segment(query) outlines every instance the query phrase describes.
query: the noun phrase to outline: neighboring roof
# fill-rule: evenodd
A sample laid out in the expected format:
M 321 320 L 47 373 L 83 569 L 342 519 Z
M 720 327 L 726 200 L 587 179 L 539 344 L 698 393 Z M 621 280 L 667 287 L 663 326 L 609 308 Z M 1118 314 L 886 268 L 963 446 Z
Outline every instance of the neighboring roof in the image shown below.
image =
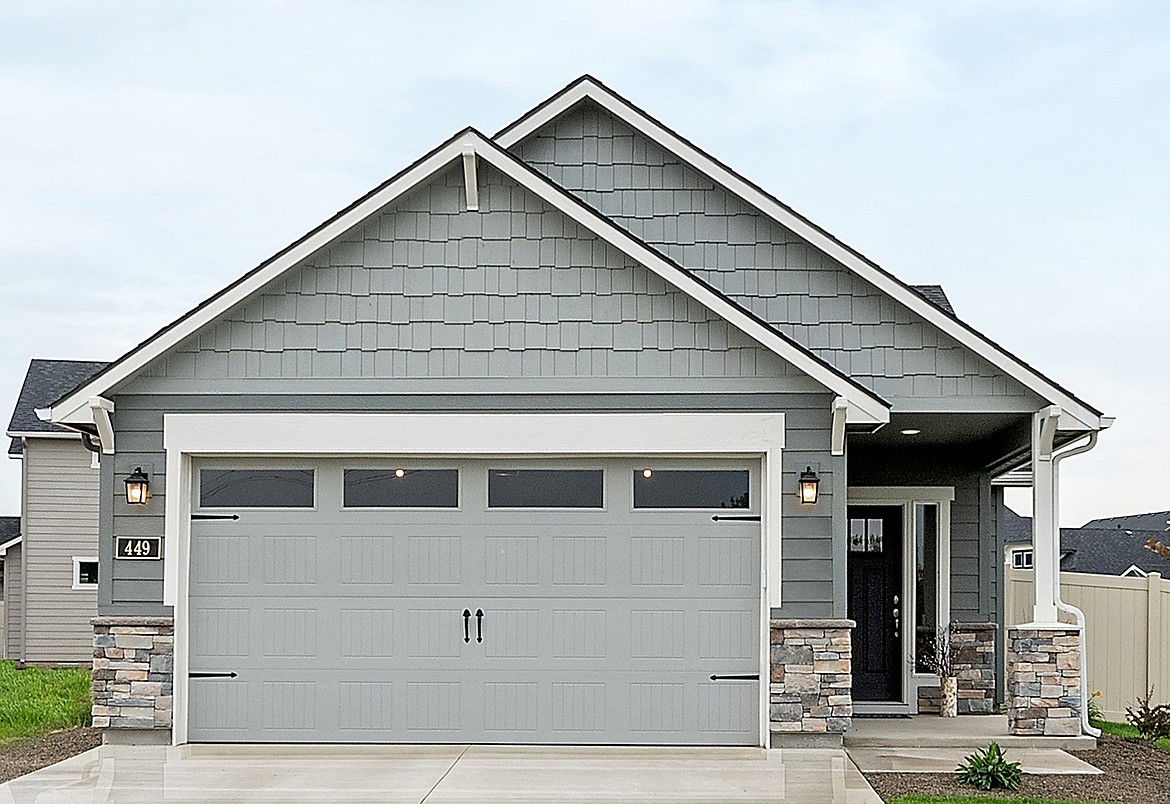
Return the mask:
M 0 544 L 7 542 L 21 535 L 20 526 L 20 517 L 10 516 L 4 516 L 0 518 Z
M 1005 507 L 1005 515 L 1001 527 L 1004 544 L 1030 544 L 1032 540 L 1032 518 L 1024 517 Z
M 656 143 L 830 256 L 1042 397 L 1061 407 L 1090 430 L 1104 429 L 1112 424 L 1112 420 L 958 318 L 950 311 L 933 303 L 864 255 L 800 214 L 758 185 L 738 173 L 591 76 L 585 74 L 498 132 L 494 138 L 507 148 L 587 99 L 597 104 Z
M 1166 543 L 1167 535 L 1166 531 L 1154 531 L 1081 528 L 1077 529 L 1061 529 L 1061 571 L 1116 575 L 1121 575 L 1132 567 L 1137 567 L 1147 574 L 1156 572 L 1170 579 L 1170 559 L 1165 558 L 1146 546 L 1151 540 Z
M 1086 529 L 1093 528 L 1106 529 L 1110 528 L 1117 529 L 1160 531 L 1165 532 L 1170 531 L 1170 510 L 1156 512 L 1095 519 L 1085 523 L 1081 528 Z
M 88 401 L 130 377 L 160 355 L 202 327 L 209 324 L 246 298 L 458 159 L 473 154 L 491 165 L 719 316 L 833 392 L 849 401 L 847 422 L 874 424 L 888 422 L 890 406 L 886 401 L 646 243 L 619 226 L 524 163 L 471 127 L 456 135 L 172 323 L 97 373 L 87 382 L 51 402 L 47 417 L 56 423 L 89 424 Z
M 58 398 L 94 376 L 108 364 L 102 362 L 88 361 L 33 359 L 30 363 L 6 433 L 13 438 L 8 450 L 8 454 L 21 454 L 20 436 L 43 434 L 51 437 L 69 435 L 61 429 L 39 419 L 35 409 L 47 406 Z
M 954 309 L 941 285 L 911 285 L 910 288 L 916 292 L 928 301 L 951 316 L 955 316 Z

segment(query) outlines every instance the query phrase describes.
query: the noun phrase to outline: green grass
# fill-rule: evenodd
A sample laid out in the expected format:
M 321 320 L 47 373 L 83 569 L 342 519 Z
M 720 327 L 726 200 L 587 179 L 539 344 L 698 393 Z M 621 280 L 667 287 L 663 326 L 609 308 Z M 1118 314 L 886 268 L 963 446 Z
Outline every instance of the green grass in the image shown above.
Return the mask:
M 1007 804 L 1093 804 L 1079 800 L 1024 798 L 1017 797 L 1011 798 L 995 798 L 987 796 L 979 797 L 947 796 L 941 797 L 910 795 L 891 799 L 889 804 L 988 804 L 988 802 L 997 802 Z
M 1139 735 L 1137 729 L 1128 723 L 1124 723 L 1104 721 L 1093 721 L 1093 725 L 1101 729 L 1103 733 L 1125 738 L 1139 739 Z M 1159 747 L 1170 751 L 1170 739 L 1164 738 L 1154 743 Z
M 65 668 L 53 670 L 33 667 L 18 671 L 12 662 L 4 661 L 0 663 L 0 742 L 18 738 L 34 736 L 58 729 L 90 725 L 91 704 L 90 673 L 87 668 Z

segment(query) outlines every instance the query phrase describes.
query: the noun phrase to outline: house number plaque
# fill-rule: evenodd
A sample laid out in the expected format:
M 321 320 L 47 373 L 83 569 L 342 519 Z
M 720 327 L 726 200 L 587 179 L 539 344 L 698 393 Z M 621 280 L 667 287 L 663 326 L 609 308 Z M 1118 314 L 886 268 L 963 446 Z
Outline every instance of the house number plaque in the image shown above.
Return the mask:
M 161 536 L 135 537 L 117 536 L 116 541 L 116 549 L 115 558 L 120 559 L 155 560 L 161 559 Z

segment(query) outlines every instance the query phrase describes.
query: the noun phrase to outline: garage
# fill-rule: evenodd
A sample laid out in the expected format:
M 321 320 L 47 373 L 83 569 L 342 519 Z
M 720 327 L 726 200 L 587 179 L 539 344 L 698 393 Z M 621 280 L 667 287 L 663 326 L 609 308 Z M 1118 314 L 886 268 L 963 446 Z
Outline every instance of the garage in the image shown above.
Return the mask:
M 192 463 L 189 590 L 188 739 L 195 742 L 418 742 L 753 745 L 760 742 L 761 592 L 760 459 L 617 456 L 585 458 L 497 458 L 198 458 Z

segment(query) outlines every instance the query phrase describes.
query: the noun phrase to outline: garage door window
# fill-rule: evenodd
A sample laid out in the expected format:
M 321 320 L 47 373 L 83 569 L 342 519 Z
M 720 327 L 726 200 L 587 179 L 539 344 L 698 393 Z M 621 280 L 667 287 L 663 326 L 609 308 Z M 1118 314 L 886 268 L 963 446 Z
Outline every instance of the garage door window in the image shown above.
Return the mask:
M 750 473 L 746 470 L 659 470 L 649 467 L 634 472 L 634 507 L 641 509 L 746 509 L 750 507 Z
M 315 503 L 315 471 L 310 469 L 204 469 L 200 471 L 200 506 L 204 508 L 313 508 Z
M 580 508 L 601 509 L 604 505 L 604 470 L 522 469 L 491 469 L 488 473 L 488 507 L 493 508 Z
M 457 508 L 459 504 L 459 474 L 457 469 L 420 469 L 397 468 L 393 469 L 345 469 L 344 474 L 344 506 L 348 508 L 372 507 L 377 508 Z

